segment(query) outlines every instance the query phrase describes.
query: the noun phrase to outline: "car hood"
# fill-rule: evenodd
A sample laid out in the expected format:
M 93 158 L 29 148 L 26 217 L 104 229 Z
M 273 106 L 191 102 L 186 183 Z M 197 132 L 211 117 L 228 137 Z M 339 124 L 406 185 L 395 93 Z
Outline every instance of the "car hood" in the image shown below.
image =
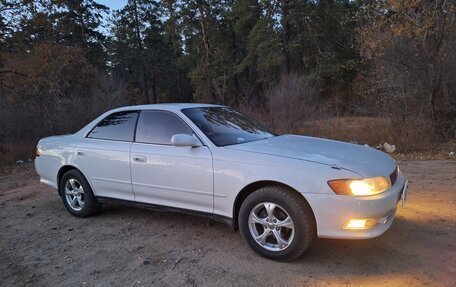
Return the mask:
M 282 136 L 272 137 L 267 139 L 229 146 L 225 147 L 235 150 L 252 152 L 285 157 L 323 164 L 352 171 L 364 177 L 381 176 L 389 176 L 396 168 L 396 163 L 389 155 L 370 147 L 331 140 L 304 136 L 290 135 L 280 135 Z
M 40 139 L 39 143 L 40 142 L 47 142 L 62 141 L 67 140 L 73 137 L 75 135 L 71 134 L 66 134 L 62 135 L 58 135 L 50 136 Z

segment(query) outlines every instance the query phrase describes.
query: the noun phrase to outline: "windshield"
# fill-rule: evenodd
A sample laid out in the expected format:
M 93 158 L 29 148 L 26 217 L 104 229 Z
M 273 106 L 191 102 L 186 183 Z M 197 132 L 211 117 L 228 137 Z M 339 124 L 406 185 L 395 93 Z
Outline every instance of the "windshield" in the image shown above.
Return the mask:
M 233 109 L 225 107 L 204 107 L 200 108 L 192 108 L 181 110 L 216 146 L 224 146 L 237 144 L 264 139 L 275 136 L 274 134 L 266 130 L 262 125 L 239 112 Z

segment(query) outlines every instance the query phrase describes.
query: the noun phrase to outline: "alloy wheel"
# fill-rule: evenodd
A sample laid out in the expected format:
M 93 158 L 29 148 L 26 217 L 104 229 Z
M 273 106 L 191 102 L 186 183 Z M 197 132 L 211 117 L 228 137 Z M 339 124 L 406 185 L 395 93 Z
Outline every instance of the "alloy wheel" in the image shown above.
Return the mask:
M 250 233 L 254 240 L 262 247 L 271 251 L 281 251 L 289 247 L 293 240 L 295 232 L 294 222 L 286 210 L 278 204 L 270 202 L 262 202 L 264 203 L 257 204 L 251 211 L 249 215 L 249 222 L 248 222 Z
M 80 182 L 74 178 L 69 178 L 65 184 L 65 191 L 64 189 L 66 201 L 72 210 L 76 211 L 81 211 L 84 206 L 84 190 Z

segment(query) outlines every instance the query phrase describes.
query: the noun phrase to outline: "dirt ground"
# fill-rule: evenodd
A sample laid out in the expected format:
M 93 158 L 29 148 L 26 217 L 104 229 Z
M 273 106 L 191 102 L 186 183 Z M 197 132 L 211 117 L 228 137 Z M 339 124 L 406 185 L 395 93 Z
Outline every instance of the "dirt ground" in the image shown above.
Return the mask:
M 39 183 L 31 162 L 17 166 L 0 174 L 0 286 L 208 286 L 225 285 L 354 286 L 385 285 L 394 286 L 456 286 L 456 161 L 443 161 L 401 161 L 400 167 L 410 181 L 409 197 L 406 209 L 399 207 L 397 217 L 391 228 L 379 238 L 360 241 L 317 239 L 303 257 L 291 263 L 279 263 L 259 257 L 243 242 L 239 233 L 222 224 L 207 219 L 171 213 L 163 213 L 123 206 L 105 205 L 101 213 L 91 218 L 79 219 L 71 216 L 64 208 L 55 190 Z

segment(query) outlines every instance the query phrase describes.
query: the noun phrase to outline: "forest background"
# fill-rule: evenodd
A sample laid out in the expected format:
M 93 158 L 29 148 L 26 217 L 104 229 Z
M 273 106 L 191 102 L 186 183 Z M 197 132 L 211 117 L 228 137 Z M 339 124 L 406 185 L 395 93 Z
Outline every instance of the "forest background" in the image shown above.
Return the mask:
M 119 106 L 138 104 L 173 102 L 197 102 L 229 105 L 244 111 L 281 133 L 296 133 L 376 145 L 385 142 L 393 143 L 403 152 L 439 149 L 444 143 L 454 143 L 456 135 L 456 5 L 454 0 L 351 0 L 188 0 L 128 0 L 123 8 L 115 11 L 95 0 L 0 0 L 0 163 L 31 157 L 37 140 L 45 136 L 74 132 L 103 112 Z

